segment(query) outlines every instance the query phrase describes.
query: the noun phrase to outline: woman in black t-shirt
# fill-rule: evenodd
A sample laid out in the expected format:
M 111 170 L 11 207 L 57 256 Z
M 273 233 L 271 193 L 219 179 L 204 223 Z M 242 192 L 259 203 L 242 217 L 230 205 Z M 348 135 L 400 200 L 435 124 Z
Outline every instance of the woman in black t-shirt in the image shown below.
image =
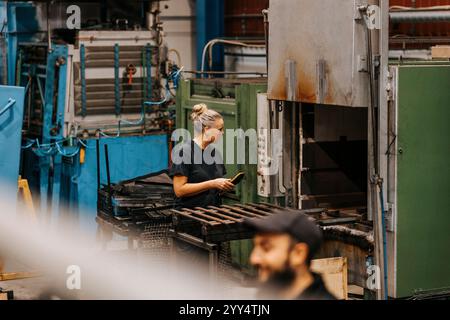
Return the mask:
M 221 200 L 220 193 L 231 191 L 234 187 L 230 179 L 223 179 L 226 172 L 221 155 L 213 148 L 211 144 L 218 140 L 224 131 L 224 122 L 222 116 L 217 112 L 208 108 L 204 103 L 194 106 L 191 116 L 194 126 L 195 135 L 194 139 L 182 145 L 176 159 L 172 159 L 173 163 L 169 174 L 173 177 L 174 190 L 176 197 L 175 207 L 180 208 L 207 207 L 212 205 L 217 206 L 221 204 Z

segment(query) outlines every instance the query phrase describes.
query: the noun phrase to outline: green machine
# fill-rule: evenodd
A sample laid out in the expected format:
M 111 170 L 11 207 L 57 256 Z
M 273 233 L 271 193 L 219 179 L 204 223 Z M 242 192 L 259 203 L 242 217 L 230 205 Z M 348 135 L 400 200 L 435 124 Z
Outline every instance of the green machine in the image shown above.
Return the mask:
M 210 108 L 216 110 L 223 116 L 225 125 L 225 130 L 236 129 L 243 129 L 244 132 L 249 129 L 257 129 L 257 93 L 266 92 L 267 87 L 265 78 L 255 78 L 253 79 L 202 79 L 184 80 L 180 82 L 180 86 L 177 93 L 176 120 L 176 127 L 187 129 L 193 134 L 193 128 L 191 120 L 189 119 L 193 106 L 197 104 L 204 103 Z M 236 200 L 243 203 L 257 201 L 257 189 L 256 164 L 249 164 L 247 160 L 244 164 L 238 164 L 234 161 L 232 162 L 236 164 L 225 164 L 227 172 L 230 178 L 240 171 L 245 172 L 245 178 L 236 188 Z M 226 152 L 226 133 L 224 136 L 224 155 Z M 247 151 L 249 142 L 247 139 L 246 144 Z M 235 158 L 237 145 L 235 143 Z
M 450 169 L 448 162 L 450 155 L 450 125 L 450 64 L 435 62 L 410 62 L 397 65 L 391 64 L 390 69 L 393 90 L 388 113 L 388 139 L 389 147 L 386 152 L 387 160 L 387 201 L 388 205 L 387 228 L 389 275 L 389 295 L 397 298 L 430 294 L 429 290 L 450 290 Z
M 194 105 L 204 102 L 208 107 L 217 111 L 224 117 L 225 130 L 234 129 L 241 129 L 245 132 L 249 129 L 257 129 L 257 94 L 267 92 L 267 80 L 262 78 L 217 79 L 191 79 L 181 81 L 177 92 L 176 117 L 176 127 L 187 129 L 193 134 L 193 126 L 189 117 Z M 225 201 L 246 203 L 258 201 L 257 186 L 257 164 L 249 164 L 246 158 L 245 164 L 226 164 L 227 177 L 231 178 L 239 171 L 245 172 L 245 178 L 236 188 L 236 197 Z M 230 242 L 232 263 L 240 267 L 243 271 L 252 272 L 248 262 L 253 243 L 249 240 Z M 226 133 L 223 144 L 224 158 L 226 153 Z M 245 150 L 249 150 L 249 142 L 247 138 Z M 237 147 L 235 144 L 235 157 Z

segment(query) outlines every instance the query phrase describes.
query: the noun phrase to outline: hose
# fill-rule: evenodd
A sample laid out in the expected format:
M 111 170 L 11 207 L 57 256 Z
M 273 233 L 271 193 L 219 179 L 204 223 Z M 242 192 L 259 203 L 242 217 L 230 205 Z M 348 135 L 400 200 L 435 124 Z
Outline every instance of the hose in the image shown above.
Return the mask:
M 205 63 L 206 53 L 209 48 L 209 53 L 211 57 L 212 55 L 212 48 L 215 44 L 220 43 L 231 45 L 241 46 L 246 47 L 261 48 L 265 48 L 266 46 L 265 45 L 261 45 L 249 44 L 243 42 L 237 41 L 228 40 L 220 39 L 213 39 L 208 42 L 203 49 L 202 58 L 202 62 L 201 67 L 202 77 L 204 77 L 204 67 Z

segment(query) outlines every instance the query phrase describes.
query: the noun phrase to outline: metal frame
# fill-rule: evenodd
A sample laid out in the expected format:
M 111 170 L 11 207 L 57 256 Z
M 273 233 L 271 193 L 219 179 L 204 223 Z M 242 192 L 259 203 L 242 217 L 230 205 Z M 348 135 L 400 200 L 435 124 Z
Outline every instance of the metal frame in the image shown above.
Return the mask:
M 388 165 L 388 157 L 386 153 L 389 148 L 388 133 L 389 102 L 390 90 L 389 85 L 390 81 L 389 64 L 389 0 L 380 0 L 380 23 L 381 27 L 379 36 L 380 54 L 380 75 L 379 92 L 378 145 L 379 173 L 380 177 L 384 183 L 384 187 L 381 191 L 383 196 L 382 198 L 384 203 L 381 204 L 383 208 L 387 208 L 386 213 L 389 209 L 388 203 L 390 200 L 389 194 Z M 384 256 L 387 261 L 385 262 L 386 268 L 383 272 L 388 274 L 383 274 L 387 282 L 384 289 L 381 293 L 386 297 L 391 296 L 395 296 L 395 285 L 392 289 L 389 284 L 394 281 L 389 274 L 389 269 L 390 261 L 396 256 L 385 252 Z M 382 226 L 386 242 L 390 241 L 387 232 L 387 227 L 384 220 Z M 389 244 L 385 249 L 389 251 Z
M 25 2 L 21 2 L 17 3 L 4 1 L 2 5 L 6 7 L 4 9 L 6 14 L 5 18 L 7 22 L 6 30 L 7 52 L 6 61 L 7 59 L 7 84 L 12 85 L 16 85 L 16 79 L 17 51 L 19 39 L 20 35 L 17 30 L 17 19 L 16 8 L 33 8 L 33 4 Z M 31 21 L 20 21 L 22 22 L 28 23 Z
M 181 233 L 171 229 L 169 232 L 169 236 L 171 239 L 171 247 L 170 251 L 171 259 L 174 265 L 178 265 L 176 261 L 177 261 L 176 240 L 181 241 L 194 246 L 198 248 L 206 250 L 208 252 L 209 262 L 209 272 L 210 280 L 214 281 L 217 275 L 219 260 L 219 255 L 218 253 L 221 245 L 212 243 L 206 242 L 198 238 L 193 236 L 186 233 Z
M 142 103 L 137 101 L 138 96 L 124 96 L 122 84 L 122 75 L 126 68 L 127 60 L 132 62 L 136 69 L 136 73 L 132 78 L 139 78 L 142 84 L 133 82 L 132 95 L 138 94 L 138 91 L 142 91 L 142 102 L 149 100 L 154 96 L 152 82 L 162 76 L 154 66 L 155 56 L 159 51 L 154 50 L 156 43 L 151 37 L 152 31 L 113 31 L 94 30 L 90 31 L 79 31 L 79 41 L 80 49 L 70 46 L 70 54 L 72 58 L 73 70 L 70 87 L 73 92 L 68 103 L 66 121 L 66 134 L 77 132 L 85 130 L 94 135 L 99 128 L 104 134 L 111 135 L 137 133 L 154 129 L 153 120 L 142 116 L 145 107 Z M 80 84 L 82 84 L 82 56 L 81 49 L 84 45 L 85 55 L 85 70 L 84 75 L 86 87 L 86 117 L 82 115 L 80 107 Z M 104 97 L 98 95 L 97 91 L 112 92 L 108 99 L 110 103 L 106 103 Z M 92 107 L 92 103 L 101 104 L 100 109 L 109 109 L 106 111 L 97 111 Z M 130 99 L 137 102 L 132 105 L 126 102 Z M 104 83 L 99 83 L 97 79 L 108 80 Z M 155 89 L 159 93 L 158 97 L 163 94 L 161 90 Z M 119 129 L 119 120 L 122 120 Z M 139 51 L 139 59 L 137 55 Z
M 397 144 L 398 128 L 398 78 L 396 68 L 390 66 L 389 71 L 389 85 L 388 106 L 386 123 L 387 127 L 386 136 L 388 144 L 385 154 L 387 158 L 386 179 L 386 187 L 387 197 L 386 197 L 388 212 L 387 218 L 388 246 L 388 275 L 389 285 L 388 290 L 389 296 L 393 297 L 397 296 L 397 236 L 397 152 L 398 148 Z
M 85 45 L 81 43 L 80 48 L 80 68 L 81 88 L 81 97 L 82 113 L 82 117 L 85 117 L 87 113 L 86 106 L 86 77 L 85 72 L 86 74 L 85 57 Z
M 146 91 L 145 93 L 148 101 L 151 101 L 152 97 L 152 72 L 152 67 L 151 69 L 152 63 L 152 56 L 151 52 L 152 48 L 148 43 L 145 47 L 145 58 L 146 78 Z
M 120 111 L 121 107 L 120 102 L 120 83 L 119 66 L 120 62 L 119 49 L 119 45 L 117 42 L 114 46 L 114 83 L 115 103 L 115 113 L 116 115 L 120 115 Z
M 61 45 L 55 45 L 47 56 L 45 83 L 45 90 L 43 102 L 43 118 L 41 143 L 46 144 L 62 140 L 64 136 L 64 122 L 66 101 L 67 79 L 67 70 L 68 50 L 67 46 Z M 49 155 L 43 156 L 39 158 L 40 174 L 40 207 L 41 213 L 44 213 L 48 221 L 54 220 L 59 212 L 61 177 L 62 155 L 59 153 L 53 156 Z M 51 213 L 48 211 L 50 207 L 47 202 L 47 199 L 51 199 Z M 57 88 L 54 86 L 56 75 L 58 80 Z M 54 104 L 54 96 L 57 96 L 56 107 Z M 50 177 L 50 167 L 53 171 Z M 41 86 L 38 78 L 38 86 Z M 55 113 L 55 121 L 52 120 Z M 50 191 L 52 196 L 48 197 Z

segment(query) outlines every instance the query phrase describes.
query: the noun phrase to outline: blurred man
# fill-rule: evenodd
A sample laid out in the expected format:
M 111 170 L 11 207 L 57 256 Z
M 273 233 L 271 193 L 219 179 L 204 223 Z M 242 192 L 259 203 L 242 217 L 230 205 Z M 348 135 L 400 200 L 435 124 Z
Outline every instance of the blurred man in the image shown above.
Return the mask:
M 330 300 L 335 300 L 335 297 L 330 294 L 323 283 L 321 276 L 310 271 L 310 264 L 311 260 L 322 244 L 322 235 L 318 226 L 305 215 L 297 211 L 286 209 L 264 219 L 257 218 L 245 220 L 245 224 L 256 231 L 254 239 L 254 248 L 251 254 L 250 263 L 258 269 L 258 278 L 262 285 L 259 297 L 266 299 Z

